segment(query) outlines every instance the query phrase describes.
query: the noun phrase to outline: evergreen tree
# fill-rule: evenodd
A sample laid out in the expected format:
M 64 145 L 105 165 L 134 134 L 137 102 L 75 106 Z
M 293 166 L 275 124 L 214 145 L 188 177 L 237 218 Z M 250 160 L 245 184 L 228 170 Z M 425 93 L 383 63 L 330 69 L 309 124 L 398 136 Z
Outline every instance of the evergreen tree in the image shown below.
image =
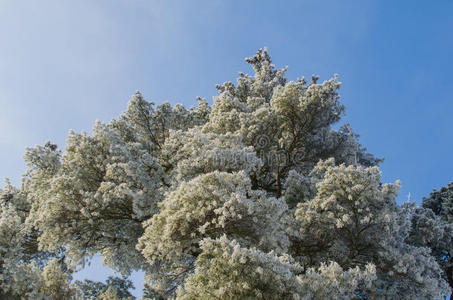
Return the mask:
M 431 254 L 442 268 L 444 280 L 448 282 L 451 290 L 453 290 L 453 182 L 438 190 L 433 190 L 429 197 L 423 199 L 422 207 L 411 207 L 412 230 L 409 239 L 410 242 L 418 246 L 423 246 L 431 249 Z M 453 298 L 453 293 L 450 297 Z
M 203 99 L 198 99 L 198 106 L 190 109 L 166 103 L 156 106 L 136 92 L 123 115 L 107 124 L 96 122 L 92 134 L 70 132 L 64 152 L 49 144 L 27 149 L 25 157 L 28 167 L 20 190 L 8 185 L 2 190 L 0 228 L 0 289 L 4 295 L 60 299 L 96 297 L 100 299 L 128 299 L 129 282 L 111 280 L 106 283 L 82 282 L 70 283 L 72 271 L 98 252 L 103 256 L 103 263 L 126 276 L 133 270 L 144 270 L 146 274 L 146 298 L 211 299 L 339 299 L 438 298 L 450 292 L 448 284 L 451 256 L 445 257 L 445 247 L 451 247 L 450 204 L 433 204 L 426 199 L 423 208 L 395 203 L 400 183 L 382 184 L 378 165 L 381 160 L 368 153 L 348 124 L 336 129 L 345 109 L 337 93 L 341 85 L 337 77 L 322 82 L 314 75 L 309 83 L 303 78 L 293 82 L 285 78 L 286 69 L 276 70 L 265 48 L 246 60 L 254 70 L 254 77 L 240 73 L 236 83 L 226 82 L 217 86 L 219 92 L 211 106 Z M 432 220 L 442 225 L 444 236 L 425 237 L 417 233 L 424 229 L 420 210 L 433 212 Z

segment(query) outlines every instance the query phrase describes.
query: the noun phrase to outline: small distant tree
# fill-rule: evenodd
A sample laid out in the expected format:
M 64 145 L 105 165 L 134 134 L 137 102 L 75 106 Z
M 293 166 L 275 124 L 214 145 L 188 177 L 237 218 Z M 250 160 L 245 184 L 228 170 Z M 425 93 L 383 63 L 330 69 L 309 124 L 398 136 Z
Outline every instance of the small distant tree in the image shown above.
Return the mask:
M 128 299 L 130 282 L 111 280 L 105 284 L 87 281 L 71 283 L 71 271 L 99 252 L 105 264 L 126 276 L 133 270 L 145 270 L 145 299 L 291 299 L 435 299 L 449 293 L 446 257 L 432 249 L 443 249 L 449 235 L 428 243 L 416 232 L 421 208 L 395 203 L 400 183 L 382 184 L 378 164 L 382 161 L 366 151 L 349 125 L 337 126 L 345 110 L 338 93 L 341 84 L 336 77 L 320 83 L 317 75 L 308 80 L 288 81 L 285 76 L 286 69 L 276 69 L 266 49 L 246 60 L 254 69 L 254 77 L 240 73 L 236 83 L 226 82 L 217 86 L 219 92 L 210 106 L 204 99 L 198 99 L 198 107 L 187 109 L 181 105 L 164 104 L 156 106 L 136 92 L 123 115 L 107 124 L 96 122 L 92 134 L 70 132 L 64 152 L 51 143 L 27 149 L 25 159 L 28 166 L 20 190 L 7 185 L 2 192 L 0 228 L 1 274 L 0 286 L 2 293 L 15 296 L 42 295 L 52 298 L 71 298 Z M 436 222 L 444 217 L 433 212 Z

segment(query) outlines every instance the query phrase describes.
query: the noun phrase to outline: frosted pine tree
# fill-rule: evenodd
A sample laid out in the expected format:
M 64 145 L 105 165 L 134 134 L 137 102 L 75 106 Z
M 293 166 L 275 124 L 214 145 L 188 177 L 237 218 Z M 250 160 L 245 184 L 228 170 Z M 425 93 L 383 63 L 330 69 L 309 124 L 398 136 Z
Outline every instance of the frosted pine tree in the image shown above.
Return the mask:
M 423 199 L 422 207 L 409 207 L 412 224 L 412 230 L 409 238 L 410 242 L 418 246 L 423 246 L 431 249 L 431 254 L 443 269 L 443 277 L 449 283 L 450 289 L 453 289 L 453 183 L 449 183 L 447 187 L 443 187 L 439 190 L 433 190 L 429 197 Z M 453 294 L 449 296 L 452 298 Z
M 435 236 L 421 237 L 416 229 L 424 227 L 422 208 L 395 203 L 400 184 L 382 184 L 378 165 L 381 160 L 366 152 L 349 125 L 337 126 L 345 110 L 337 93 L 341 85 L 336 76 L 321 83 L 316 75 L 308 80 L 288 81 L 285 76 L 286 69 L 276 69 L 265 48 L 246 60 L 254 70 L 253 76 L 240 73 L 236 83 L 226 82 L 217 86 L 218 93 L 211 106 L 203 98 L 192 108 L 165 103 L 157 106 L 136 92 L 123 115 L 107 124 L 97 121 L 91 134 L 70 132 L 64 152 L 51 143 L 27 149 L 25 157 L 28 167 L 20 190 L 8 184 L 2 192 L 0 228 L 0 288 L 3 294 L 17 297 L 44 296 L 54 299 L 66 298 L 81 299 L 120 299 L 130 297 L 128 281 L 111 280 L 106 283 L 71 282 L 71 274 L 95 254 L 100 253 L 105 264 L 125 276 L 135 269 L 146 272 L 145 298 L 212 299 L 355 299 L 417 298 L 434 299 L 450 292 L 448 270 L 441 253 L 452 244 Z M 434 226 L 450 238 L 446 218 L 435 212 L 431 219 L 442 225 Z

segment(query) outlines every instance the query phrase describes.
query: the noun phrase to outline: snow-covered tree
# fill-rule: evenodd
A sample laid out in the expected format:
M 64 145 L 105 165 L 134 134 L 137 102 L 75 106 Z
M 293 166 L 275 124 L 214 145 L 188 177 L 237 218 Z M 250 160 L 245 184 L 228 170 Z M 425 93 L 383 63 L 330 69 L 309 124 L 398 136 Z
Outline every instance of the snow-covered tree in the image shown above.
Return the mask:
M 91 134 L 70 132 L 64 152 L 51 143 L 27 149 L 25 157 L 28 167 L 20 190 L 7 185 L 2 192 L 0 228 L 0 286 L 2 293 L 21 296 L 40 295 L 55 299 L 97 297 L 101 299 L 124 299 L 130 296 L 125 282 L 92 283 L 70 282 L 73 270 L 97 253 L 101 253 L 105 264 L 127 276 L 133 270 L 144 270 L 146 274 L 145 298 L 212 299 L 355 299 L 418 298 L 433 299 L 449 293 L 445 266 L 431 243 L 448 243 L 445 238 L 417 236 L 416 207 L 398 205 L 395 200 L 400 184 L 382 184 L 378 165 L 381 160 L 366 152 L 349 125 L 337 126 L 345 110 L 337 93 L 341 85 L 337 77 L 322 82 L 314 75 L 308 83 L 304 78 L 289 82 L 285 76 L 286 68 L 277 70 L 265 48 L 246 60 L 256 73 L 252 76 L 240 73 L 236 83 L 226 82 L 217 86 L 219 92 L 210 106 L 204 99 L 198 99 L 198 106 L 188 109 L 181 105 L 164 104 L 156 106 L 137 92 L 121 116 L 107 124 L 97 121 Z M 435 211 L 433 218 L 436 222 L 445 217 Z
M 449 183 L 447 187 L 443 187 L 439 190 L 434 190 L 429 197 L 423 199 L 422 207 L 411 207 L 410 212 L 412 227 L 411 233 L 408 240 L 415 245 L 427 247 L 431 249 L 431 254 L 443 269 L 443 277 L 449 283 L 450 289 L 453 289 L 453 183 Z M 450 297 L 452 299 L 453 293 Z

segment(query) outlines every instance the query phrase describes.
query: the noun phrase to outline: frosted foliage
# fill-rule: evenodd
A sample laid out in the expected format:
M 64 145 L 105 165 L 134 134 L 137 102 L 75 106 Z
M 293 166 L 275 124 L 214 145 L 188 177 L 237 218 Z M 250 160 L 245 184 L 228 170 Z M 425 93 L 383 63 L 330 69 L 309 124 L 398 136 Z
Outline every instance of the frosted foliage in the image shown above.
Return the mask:
M 345 107 L 339 103 L 338 90 L 341 84 L 336 77 L 319 84 L 315 76 L 309 85 L 304 79 L 289 83 L 284 77 L 286 69 L 276 70 L 270 59 L 267 50 L 259 50 L 254 57 L 247 59 L 256 72 L 254 77 L 248 76 L 241 73 L 236 86 L 232 82 L 227 82 L 218 87 L 220 95 L 214 98 L 214 103 L 209 120 L 203 127 L 203 132 L 212 132 L 225 134 L 229 133 L 240 134 L 245 146 L 253 146 L 259 157 L 264 156 L 263 165 L 257 173 L 253 175 L 256 185 L 274 193 L 279 197 L 282 192 L 283 180 L 291 169 L 295 170 L 306 175 L 317 162 L 321 158 L 335 157 L 338 162 L 351 163 L 357 161 L 367 165 L 373 165 L 380 161 L 364 151 L 357 140 L 357 136 L 347 125 L 336 131 L 329 126 L 339 121 Z M 278 155 L 279 162 L 274 161 Z
M 293 207 L 299 203 L 303 203 L 312 199 L 313 199 L 316 194 L 316 190 L 315 186 L 314 178 L 308 176 L 304 176 L 300 174 L 293 170 L 291 170 L 288 175 L 285 181 L 284 188 L 284 198 L 290 207 Z
M 13 208 L 3 204 L 1 208 L 0 223 L 0 270 L 1 272 L 0 283 L 2 290 L 9 291 L 16 281 L 11 278 L 15 275 L 14 268 L 21 260 L 21 244 L 24 237 L 23 224 L 16 212 Z
M 123 299 L 130 296 L 131 283 L 124 279 L 109 278 L 106 283 L 88 281 L 71 283 L 71 274 L 82 267 L 91 256 L 100 253 L 105 264 L 124 275 L 139 269 L 145 272 L 145 299 L 436 299 L 450 293 L 448 283 L 453 286 L 453 270 L 451 258 L 453 239 L 451 186 L 432 193 L 419 208 L 414 204 L 399 205 L 395 202 L 400 184 L 382 184 L 378 164 L 382 161 L 366 151 L 349 124 L 339 124 L 345 110 L 339 95 L 341 84 L 336 75 L 324 81 L 313 75 L 309 82 L 303 78 L 290 82 L 285 76 L 287 68 L 276 69 L 266 48 L 246 60 L 254 71 L 253 75 L 240 73 L 236 83 L 226 82 L 217 86 L 218 92 L 211 105 L 199 97 L 197 107 L 186 108 L 180 104 L 154 104 L 136 92 L 121 115 L 107 124 L 97 121 L 90 134 L 70 132 L 63 150 L 51 143 L 26 149 L 25 159 L 27 169 L 19 189 L 7 182 L 0 192 L 0 299 Z
M 18 190 L 11 186 L 7 180 L 4 190 L 0 190 L 0 298 L 16 297 L 24 296 L 31 297 L 35 296 L 38 297 L 42 295 L 39 291 L 41 278 L 40 277 L 40 271 L 35 267 L 34 263 L 30 262 L 27 253 L 27 243 L 29 228 L 24 222 L 27 213 L 22 213 L 20 209 L 27 207 L 24 202 Z
M 65 153 L 62 157 L 61 166 L 50 180 L 42 182 L 35 182 L 35 176 L 31 175 L 29 180 L 35 185 L 34 191 L 39 193 L 33 203 L 32 216 L 33 223 L 43 234 L 39 237 L 41 249 L 53 250 L 63 246 L 67 246 L 67 255 L 77 264 L 85 254 L 102 253 L 106 264 L 126 273 L 132 268 L 140 268 L 141 256 L 135 249 L 135 242 L 142 233 L 141 222 L 151 216 L 157 209 L 157 202 L 161 200 L 164 173 L 158 161 L 138 143 L 123 141 L 118 134 L 107 126 L 98 122 L 93 129 L 93 136 L 71 133 L 68 139 Z M 37 172 L 42 172 L 37 165 Z
M 415 207 L 415 205 L 408 205 L 407 209 L 407 213 L 411 216 L 412 224 L 411 232 L 408 240 L 414 244 L 428 246 L 434 250 L 441 252 L 436 254 L 442 256 L 442 251 L 446 251 L 449 253 L 453 253 L 453 223 L 444 222 L 441 217 L 437 215 L 430 209 Z M 444 256 L 447 253 L 443 253 Z
M 47 262 L 42 270 L 34 260 L 39 258 L 43 259 L 45 256 L 38 256 L 33 251 L 33 243 L 30 226 L 26 224 L 20 214 L 25 212 L 19 210 L 22 201 L 16 200 L 22 196 L 15 190 L 11 186 L 7 185 L 5 189 L 1 192 L 2 198 L 0 220 L 0 298 L 3 297 L 14 299 L 24 297 L 28 299 L 65 299 L 71 297 L 73 293 L 70 287 L 68 274 L 63 272 L 56 259 Z
M 284 201 L 271 197 L 260 191 L 252 191 L 250 181 L 244 172 L 230 173 L 216 171 L 205 175 L 201 175 L 190 181 L 182 184 L 174 191 L 168 193 L 160 206 L 162 210 L 146 223 L 146 230 L 139 242 L 138 247 L 151 263 L 158 261 L 169 261 L 175 268 L 189 270 L 193 268 L 193 261 L 200 252 L 199 243 L 205 237 L 215 238 L 223 234 L 227 234 L 248 246 L 255 246 L 268 251 L 272 249 L 279 252 L 284 252 L 289 244 L 281 220 L 286 217 L 287 206 Z
M 360 247 L 349 240 L 350 235 L 357 236 L 361 234 L 365 237 L 375 240 L 376 236 L 371 236 L 367 231 L 376 226 L 382 227 L 389 222 L 385 217 L 390 218 L 383 191 L 380 187 L 380 174 L 379 169 L 375 167 L 364 169 L 360 167 L 342 165 L 335 168 L 333 160 L 318 164 L 317 168 L 326 170 L 323 180 L 316 184 L 317 192 L 316 197 L 312 200 L 299 204 L 296 213 L 296 218 L 303 223 L 300 231 L 305 235 L 317 234 L 313 238 L 318 242 L 324 240 L 327 245 L 339 237 L 345 237 L 341 244 L 349 244 L 353 247 Z M 368 243 L 358 238 L 357 242 Z M 340 257 L 344 257 L 344 253 L 339 253 Z M 331 165 L 326 167 L 326 163 Z
M 204 99 L 198 98 L 198 107 L 187 110 L 183 105 L 178 104 L 173 107 L 167 102 L 154 108 L 154 103 L 146 101 L 138 91 L 129 103 L 127 109 L 120 117 L 118 121 L 113 121 L 113 125 L 125 139 L 131 139 L 139 142 L 151 151 L 159 151 L 166 138 L 170 129 L 177 130 L 185 130 L 195 126 L 206 123 L 210 113 L 210 107 Z
M 74 292 L 69 286 L 70 280 L 68 274 L 64 272 L 59 264 L 58 260 L 52 259 L 44 268 L 42 274 L 43 279 L 43 283 L 42 292 L 46 295 L 52 299 L 70 299 Z
M 351 299 L 358 285 L 369 285 L 375 277 L 375 271 L 373 265 L 367 265 L 365 270 L 361 271 L 358 267 L 345 272 L 335 263 L 324 265 L 317 269 L 310 269 L 305 271 L 288 255 L 277 255 L 273 252 L 265 253 L 254 248 L 244 248 L 237 242 L 223 236 L 215 240 L 206 239 L 201 242 L 202 253 L 198 257 L 195 272 L 189 276 L 183 288 L 178 289 L 178 299 L 210 299 L 214 298 L 222 299 Z
M 453 182 L 450 182 L 447 187 L 443 187 L 439 190 L 435 190 L 431 193 L 429 197 L 423 199 L 423 207 L 431 209 L 437 215 L 441 216 L 446 222 L 453 223 Z
M 178 299 L 210 299 L 214 298 L 225 299 L 298 299 L 297 295 L 302 292 L 299 283 L 295 274 L 302 271 L 301 267 L 296 264 L 287 256 L 279 256 L 272 252 L 268 253 L 252 248 L 244 248 L 235 240 L 228 240 L 224 235 L 217 240 L 206 239 L 201 242 L 201 253 L 197 259 L 195 272 L 189 276 L 183 288 L 178 291 Z
M 358 266 L 357 266 L 346 271 L 342 269 L 338 263 L 334 262 L 331 262 L 327 264 L 322 263 L 320 267 L 308 269 L 305 275 L 298 276 L 299 282 L 303 290 L 302 299 L 318 300 L 327 299 L 356 299 L 360 294 L 360 289 L 365 289 L 372 286 L 372 282 L 376 279 L 376 270 L 374 264 L 366 264 L 362 271 Z
M 156 251 L 165 256 L 179 255 L 185 249 L 192 251 L 193 244 L 203 236 L 215 236 L 222 232 L 229 232 L 245 242 L 265 248 L 270 249 L 276 248 L 282 251 L 286 248 L 285 236 L 279 223 L 279 217 L 283 216 L 287 208 L 284 202 L 275 198 L 268 198 L 264 193 L 251 190 L 249 181 L 243 173 L 235 173 L 213 172 L 196 178 L 189 182 L 181 185 L 178 189 L 168 194 L 161 204 L 161 211 L 150 220 L 140 244 L 147 244 L 143 253 L 155 253 Z M 272 210 L 272 214 L 267 213 Z
M 167 170 L 172 177 L 178 182 L 191 179 L 201 174 L 205 174 L 216 170 L 229 172 L 240 171 L 242 170 L 249 174 L 256 171 L 261 167 L 262 163 L 254 151 L 253 147 L 245 147 L 241 141 L 240 136 L 232 134 L 221 135 L 212 133 L 204 134 L 196 129 L 185 131 L 171 131 L 163 147 L 161 156 L 167 163 Z
M 411 207 L 408 214 L 412 219 L 412 228 L 408 241 L 415 245 L 429 247 L 432 251 L 431 255 L 435 257 L 437 262 L 442 266 L 444 279 L 449 283 L 451 289 L 453 289 L 453 183 L 449 183 L 447 187 L 443 187 L 438 190 L 433 190 L 429 197 L 423 199 L 422 207 Z
M 410 246 L 406 241 L 411 225 L 403 209 L 396 205 L 395 200 L 399 183 L 383 185 L 380 182 L 380 170 L 376 167 L 365 168 L 358 166 L 335 166 L 332 159 L 318 164 L 313 173 L 324 172 L 324 178 L 316 184 L 317 193 L 313 200 L 299 204 L 295 214 L 300 223 L 301 241 L 297 252 L 303 256 L 302 262 L 310 264 L 314 261 L 324 262 L 326 259 L 335 261 L 345 269 L 372 263 L 376 265 L 377 277 L 372 288 L 360 292 L 375 297 L 388 297 L 395 295 L 404 298 L 440 296 L 448 291 L 448 287 L 441 278 L 442 272 L 427 248 Z
M 105 292 L 100 295 L 99 296 L 97 299 L 102 300 L 131 300 L 134 298 L 130 297 L 124 298 L 119 296 L 116 288 L 112 286 L 109 286 Z

